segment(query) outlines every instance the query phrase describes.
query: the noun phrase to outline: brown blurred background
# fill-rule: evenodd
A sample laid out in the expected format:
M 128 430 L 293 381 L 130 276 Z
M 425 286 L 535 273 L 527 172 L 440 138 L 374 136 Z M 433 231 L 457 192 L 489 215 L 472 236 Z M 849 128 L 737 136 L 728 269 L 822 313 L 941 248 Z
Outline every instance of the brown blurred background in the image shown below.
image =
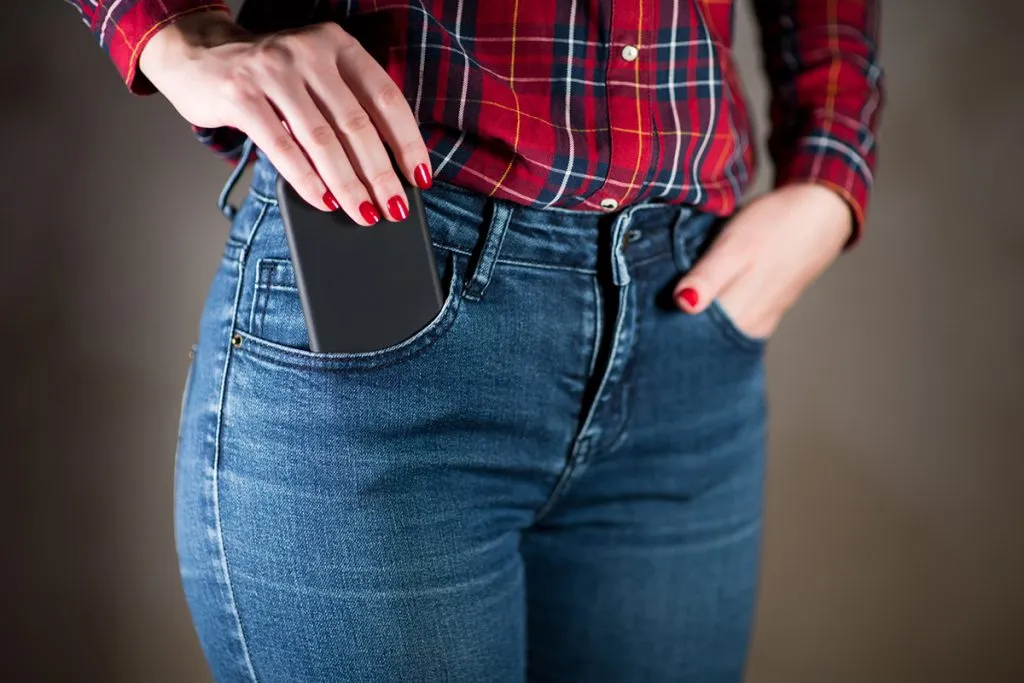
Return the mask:
M 881 137 L 881 164 L 865 242 L 839 262 L 788 317 L 769 351 L 772 441 L 763 589 L 749 678 L 750 683 L 1024 682 L 1024 219 L 1021 156 L 1024 151 L 1024 85 L 1020 65 L 1024 7 L 1008 0 L 886 0 L 882 52 L 891 92 Z M 0 32 L 3 239 L 0 248 L 0 320 L 3 327 L 2 503 L 6 536 L 2 607 L 4 680 L 188 682 L 210 680 L 179 588 L 171 520 L 173 453 L 184 372 L 201 305 L 228 227 L 214 200 L 230 168 L 201 147 L 162 97 L 131 97 L 70 6 L 28 0 L 5 4 Z M 762 114 L 766 95 L 749 11 L 744 11 L 737 45 L 750 99 Z

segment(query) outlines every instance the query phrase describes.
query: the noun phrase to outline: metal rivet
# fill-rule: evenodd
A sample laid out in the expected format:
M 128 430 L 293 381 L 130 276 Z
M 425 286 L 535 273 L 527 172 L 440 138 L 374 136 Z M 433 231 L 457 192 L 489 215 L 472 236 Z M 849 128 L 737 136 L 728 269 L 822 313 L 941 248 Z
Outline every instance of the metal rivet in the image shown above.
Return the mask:
M 239 333 L 234 333 L 231 338 L 231 343 L 233 347 L 237 348 L 241 347 L 242 343 L 242 337 Z
M 605 198 L 600 201 L 600 205 L 602 209 L 610 211 L 615 209 L 618 207 L 618 203 L 615 199 L 609 198 Z

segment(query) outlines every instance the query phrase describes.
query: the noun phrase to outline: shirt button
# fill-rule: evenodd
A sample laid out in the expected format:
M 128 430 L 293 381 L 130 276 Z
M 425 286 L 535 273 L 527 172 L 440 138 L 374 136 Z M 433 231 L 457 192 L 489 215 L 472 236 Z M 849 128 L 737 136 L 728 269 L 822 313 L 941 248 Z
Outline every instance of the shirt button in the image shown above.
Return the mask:
M 619 203 L 614 199 L 610 198 L 605 198 L 600 201 L 600 205 L 602 209 L 610 211 L 616 209 Z
M 632 62 L 636 60 L 638 56 L 638 50 L 635 46 L 631 45 L 627 45 L 622 48 L 621 55 L 625 61 Z

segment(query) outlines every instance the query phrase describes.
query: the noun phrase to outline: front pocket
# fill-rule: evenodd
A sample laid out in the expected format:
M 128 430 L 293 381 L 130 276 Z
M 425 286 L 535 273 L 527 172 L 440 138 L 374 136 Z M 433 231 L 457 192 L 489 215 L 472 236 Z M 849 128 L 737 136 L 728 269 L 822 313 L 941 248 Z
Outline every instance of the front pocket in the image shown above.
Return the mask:
M 718 298 L 714 298 L 705 313 L 708 317 L 728 340 L 742 348 L 754 351 L 761 351 L 768 342 L 768 338 L 752 336 L 740 328 L 729 313 L 722 306 Z
M 706 214 L 701 214 L 689 219 L 695 222 L 679 246 L 680 251 L 676 257 L 677 275 L 682 276 L 689 272 L 708 251 L 724 226 L 726 219 Z M 748 334 L 738 326 L 732 317 L 721 304 L 717 296 L 698 317 L 706 321 L 715 331 L 716 336 L 729 346 L 747 352 L 758 354 L 764 350 L 770 338 L 756 337 Z
M 257 274 L 247 330 L 236 330 L 233 345 L 265 359 L 291 365 L 333 368 L 377 367 L 404 359 L 427 348 L 449 328 L 459 308 L 462 283 L 460 254 L 434 244 L 435 263 L 445 296 L 442 306 L 431 320 L 408 338 L 383 348 L 365 352 L 319 353 L 310 350 L 308 334 L 292 263 L 289 259 L 263 258 L 257 262 Z

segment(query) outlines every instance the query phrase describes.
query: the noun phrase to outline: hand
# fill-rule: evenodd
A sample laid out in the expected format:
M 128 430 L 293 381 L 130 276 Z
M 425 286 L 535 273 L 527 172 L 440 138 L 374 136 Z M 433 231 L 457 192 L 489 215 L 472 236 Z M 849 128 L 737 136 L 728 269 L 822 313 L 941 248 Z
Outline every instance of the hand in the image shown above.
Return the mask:
M 840 195 L 824 186 L 808 183 L 799 183 L 784 186 L 755 200 L 731 218 L 705 254 L 674 288 L 676 304 L 688 313 L 700 313 L 716 298 L 740 329 L 753 338 L 768 338 L 775 331 L 783 315 L 806 289 L 841 253 L 850 235 L 852 227 L 852 212 Z
M 186 120 L 200 127 L 232 126 L 246 133 L 307 202 L 323 210 L 342 209 L 360 225 L 372 225 L 382 216 L 397 221 L 408 216 L 408 200 L 383 143 L 388 143 L 403 173 L 419 187 L 429 187 L 432 175 L 428 153 L 409 105 L 394 81 L 363 47 L 337 24 L 324 23 L 291 31 L 255 36 L 237 26 L 226 13 L 208 12 L 186 17 L 160 30 L 147 44 L 140 57 L 140 69 Z

